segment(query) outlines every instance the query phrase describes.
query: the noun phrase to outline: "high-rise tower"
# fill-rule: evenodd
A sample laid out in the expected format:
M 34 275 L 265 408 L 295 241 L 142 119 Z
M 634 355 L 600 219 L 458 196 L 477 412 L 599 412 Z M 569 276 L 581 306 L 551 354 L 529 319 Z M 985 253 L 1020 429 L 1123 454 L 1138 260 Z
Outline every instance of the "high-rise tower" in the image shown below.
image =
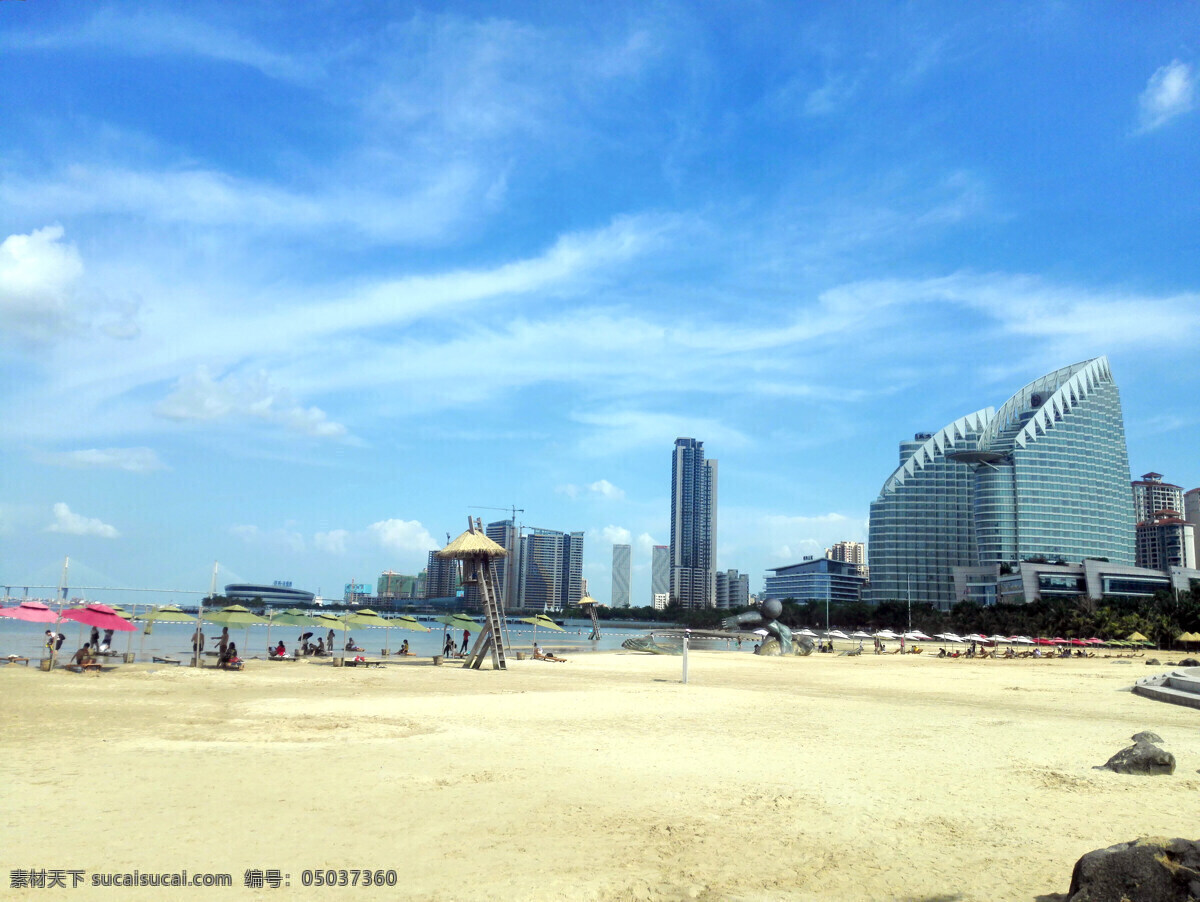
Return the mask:
M 683 437 L 676 439 L 672 462 L 670 562 L 670 596 L 685 609 L 712 607 L 715 603 L 715 563 L 717 484 L 717 460 L 705 460 L 703 442 Z
M 894 472 L 871 507 L 869 557 L 871 568 L 870 600 L 932 601 L 945 608 L 956 601 L 952 572 L 954 567 L 1006 568 L 1032 558 L 1077 564 L 1092 557 L 1124 565 L 1134 564 L 1134 507 L 1129 494 L 1128 461 L 1120 397 L 1105 356 L 1058 369 L 1026 385 L 995 412 L 989 407 L 956 421 L 935 434 L 919 434 L 914 442 L 901 444 L 901 466 Z
M 631 546 L 627 544 L 614 544 L 612 554 L 612 570 L 611 607 L 630 607 L 631 572 Z

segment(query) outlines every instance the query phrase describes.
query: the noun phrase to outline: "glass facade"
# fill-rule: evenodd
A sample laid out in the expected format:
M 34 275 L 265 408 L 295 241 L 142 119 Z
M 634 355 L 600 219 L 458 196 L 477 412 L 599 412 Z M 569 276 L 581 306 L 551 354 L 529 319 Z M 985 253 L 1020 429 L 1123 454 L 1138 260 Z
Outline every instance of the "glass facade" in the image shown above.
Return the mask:
M 1022 389 L 1007 402 L 979 440 L 980 455 L 969 463 L 976 469 L 975 526 L 980 563 L 1012 563 L 1033 557 L 1077 563 L 1088 557 L 1106 557 L 1114 564 L 1134 564 L 1135 538 L 1132 502 L 1127 487 L 1129 469 L 1119 392 L 1111 376 L 1106 358 L 1098 358 L 1050 373 Z
M 888 479 L 876 501 L 871 505 L 868 561 L 870 568 L 869 601 L 906 600 L 934 603 L 945 608 L 955 600 L 952 567 L 976 564 L 976 545 L 972 526 L 974 475 L 969 467 L 946 457 L 949 452 L 975 450 L 979 436 L 995 414 L 993 408 L 986 408 L 952 422 L 936 433 L 919 435 L 915 441 L 901 443 L 901 464 Z
M 957 601 L 951 568 L 1015 563 L 1031 558 L 1077 564 L 1088 558 L 1104 558 L 1116 565 L 1134 564 L 1135 538 L 1133 505 L 1128 486 L 1128 461 L 1120 398 L 1106 358 L 1100 357 L 1054 371 L 1025 386 L 994 413 L 990 407 L 955 422 L 920 444 L 902 442 L 902 465 L 888 480 L 871 509 L 869 557 L 871 601 L 897 600 L 932 601 L 945 608 Z

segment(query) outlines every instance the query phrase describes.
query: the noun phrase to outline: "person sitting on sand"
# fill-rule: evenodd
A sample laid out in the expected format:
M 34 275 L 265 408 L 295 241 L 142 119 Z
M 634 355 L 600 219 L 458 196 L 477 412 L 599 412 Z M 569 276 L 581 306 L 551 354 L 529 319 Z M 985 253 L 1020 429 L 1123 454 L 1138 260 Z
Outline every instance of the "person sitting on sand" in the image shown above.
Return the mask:
M 94 663 L 95 660 L 92 654 L 90 643 L 86 643 L 72 656 L 72 664 L 80 667 Z
M 413 654 L 409 649 L 409 641 L 405 638 L 398 653 L 399 655 L 408 656 Z
M 227 667 L 231 665 L 236 665 L 241 663 L 237 650 L 236 643 L 230 642 L 223 653 L 219 656 L 218 663 L 220 667 Z
M 326 650 L 324 639 L 319 637 L 317 645 L 312 653 L 316 656 L 325 656 Z
M 356 645 L 352 637 L 348 637 L 345 651 L 361 652 L 363 649 Z
M 533 645 L 532 657 L 537 660 L 544 659 L 544 655 L 539 646 L 537 642 L 534 642 Z

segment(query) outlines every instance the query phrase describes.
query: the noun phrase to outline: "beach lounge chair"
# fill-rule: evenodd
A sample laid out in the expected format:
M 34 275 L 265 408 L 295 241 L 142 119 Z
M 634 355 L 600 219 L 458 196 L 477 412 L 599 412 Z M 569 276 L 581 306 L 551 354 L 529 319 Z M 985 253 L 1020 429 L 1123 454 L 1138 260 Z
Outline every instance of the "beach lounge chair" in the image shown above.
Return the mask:
M 23 663 L 28 666 L 30 659 L 28 658 L 10 654 L 3 659 L 0 659 L 9 664 Z
M 350 658 L 345 659 L 345 666 L 352 667 L 384 667 L 384 662 L 376 660 L 372 660 L 360 657 Z
M 155 663 L 178 665 L 182 663 L 180 659 L 158 656 L 152 656 L 152 662 Z

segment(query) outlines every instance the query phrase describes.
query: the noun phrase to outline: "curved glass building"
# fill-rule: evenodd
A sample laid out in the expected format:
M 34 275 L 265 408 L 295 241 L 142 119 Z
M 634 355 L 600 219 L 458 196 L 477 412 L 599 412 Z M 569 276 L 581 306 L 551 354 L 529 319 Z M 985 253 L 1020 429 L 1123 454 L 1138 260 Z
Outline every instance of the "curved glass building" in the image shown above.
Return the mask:
M 1135 555 L 1134 511 L 1129 487 L 1129 467 L 1119 394 L 1106 357 L 1099 357 L 1048 373 L 1020 389 L 996 413 L 989 407 L 965 417 L 918 443 L 901 443 L 901 465 L 889 478 L 871 508 L 869 560 L 871 571 L 870 600 L 931 601 L 944 608 L 957 601 L 951 568 L 1011 564 L 1037 557 L 1077 564 L 1088 558 L 1105 558 L 1114 564 L 1133 564 Z
M 975 565 L 977 558 L 973 522 L 974 475 L 970 468 L 949 458 L 949 454 L 976 450 L 979 437 L 994 417 L 995 410 L 989 407 L 954 421 L 937 432 L 920 434 L 900 445 L 900 465 L 886 481 L 876 501 L 871 505 L 868 561 L 870 568 L 869 599 L 875 603 L 887 600 L 931 601 L 946 606 L 954 601 L 953 566 Z
M 1120 397 L 1106 357 L 1100 357 L 1054 371 L 1028 384 L 1006 402 L 980 438 L 977 453 L 953 456 L 975 469 L 975 528 L 979 564 L 1014 563 L 1033 556 L 1077 564 L 1090 557 L 1105 557 L 1112 563 L 1133 565 L 1135 557 L 1134 511 L 1129 491 L 1129 469 Z

